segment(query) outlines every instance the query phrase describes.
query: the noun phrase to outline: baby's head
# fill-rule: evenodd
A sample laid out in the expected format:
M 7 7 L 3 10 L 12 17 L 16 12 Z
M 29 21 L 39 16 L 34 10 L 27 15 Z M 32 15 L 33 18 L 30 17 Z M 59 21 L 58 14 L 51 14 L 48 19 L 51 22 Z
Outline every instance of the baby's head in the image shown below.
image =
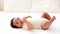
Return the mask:
M 11 24 L 10 24 L 12 28 L 22 28 L 23 24 L 22 20 L 19 18 L 14 18 L 11 20 Z

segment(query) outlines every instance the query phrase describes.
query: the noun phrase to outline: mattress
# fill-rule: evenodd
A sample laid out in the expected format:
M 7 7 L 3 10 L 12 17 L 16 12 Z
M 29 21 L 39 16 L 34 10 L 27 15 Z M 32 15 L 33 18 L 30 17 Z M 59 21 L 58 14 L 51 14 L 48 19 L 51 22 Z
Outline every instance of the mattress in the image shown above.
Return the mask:
M 56 19 L 48 30 L 36 29 L 29 30 L 21 29 L 15 29 L 10 26 L 10 22 L 12 18 L 16 17 L 23 18 L 21 17 L 29 15 L 34 16 L 41 16 L 41 14 L 37 13 L 39 14 L 35 13 L 0 13 L 0 34 L 60 34 L 60 20 L 59 22 L 60 18 L 59 14 L 60 14 L 60 13 L 53 13 L 50 14 L 52 18 L 53 15 L 57 16 L 56 17 Z

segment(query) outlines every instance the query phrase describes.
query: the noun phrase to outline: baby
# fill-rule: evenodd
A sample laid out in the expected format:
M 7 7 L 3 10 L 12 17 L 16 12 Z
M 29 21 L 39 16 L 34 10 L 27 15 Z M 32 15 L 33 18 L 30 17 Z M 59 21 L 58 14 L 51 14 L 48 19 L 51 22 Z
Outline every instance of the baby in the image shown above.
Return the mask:
M 11 27 L 16 28 L 22 28 L 30 30 L 35 28 L 40 29 L 47 30 L 51 25 L 56 18 L 57 17 L 53 16 L 52 19 L 49 14 L 45 12 L 45 14 L 44 12 L 40 18 L 35 18 L 31 16 L 27 16 L 22 18 L 24 19 L 17 18 L 13 18 L 11 21 Z

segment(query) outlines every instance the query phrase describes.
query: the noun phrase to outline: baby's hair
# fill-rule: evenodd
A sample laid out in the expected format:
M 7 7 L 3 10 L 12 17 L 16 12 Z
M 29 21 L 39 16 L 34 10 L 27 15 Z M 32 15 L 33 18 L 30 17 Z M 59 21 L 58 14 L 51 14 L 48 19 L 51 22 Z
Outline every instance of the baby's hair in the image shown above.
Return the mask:
M 20 28 L 14 25 L 13 24 L 13 20 L 15 19 L 14 17 L 11 21 L 11 24 L 10 24 L 12 28 Z

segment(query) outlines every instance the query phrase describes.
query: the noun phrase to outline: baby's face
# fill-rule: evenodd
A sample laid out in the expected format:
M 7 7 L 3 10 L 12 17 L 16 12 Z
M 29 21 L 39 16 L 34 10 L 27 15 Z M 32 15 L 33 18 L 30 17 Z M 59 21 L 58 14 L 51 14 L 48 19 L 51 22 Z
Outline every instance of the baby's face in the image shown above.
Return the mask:
M 18 27 L 22 27 L 23 23 L 22 23 L 21 19 L 17 18 L 14 18 L 13 22 L 13 26 L 14 25 Z

